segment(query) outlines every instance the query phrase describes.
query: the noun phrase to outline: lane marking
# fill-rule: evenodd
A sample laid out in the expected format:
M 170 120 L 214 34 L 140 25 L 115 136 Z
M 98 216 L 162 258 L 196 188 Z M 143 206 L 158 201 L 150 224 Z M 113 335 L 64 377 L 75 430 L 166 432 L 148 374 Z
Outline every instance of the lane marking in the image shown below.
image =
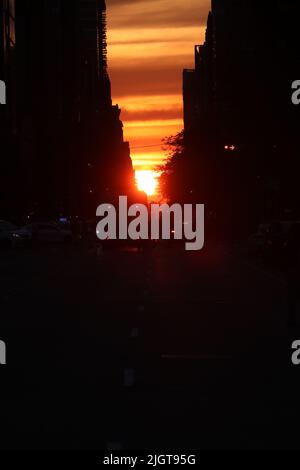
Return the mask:
M 119 451 L 123 450 L 123 447 L 121 443 L 117 442 L 109 442 L 107 443 L 106 444 L 106 449 L 112 451 Z
M 130 369 L 128 368 L 124 370 L 124 386 L 127 387 L 132 387 L 135 383 L 135 373 L 134 369 Z
M 103 248 L 101 247 L 97 247 L 97 253 L 96 251 L 97 257 L 100 257 L 103 253 Z
M 131 337 L 133 338 L 137 338 L 139 335 L 139 329 L 137 328 L 132 328 L 131 333 Z

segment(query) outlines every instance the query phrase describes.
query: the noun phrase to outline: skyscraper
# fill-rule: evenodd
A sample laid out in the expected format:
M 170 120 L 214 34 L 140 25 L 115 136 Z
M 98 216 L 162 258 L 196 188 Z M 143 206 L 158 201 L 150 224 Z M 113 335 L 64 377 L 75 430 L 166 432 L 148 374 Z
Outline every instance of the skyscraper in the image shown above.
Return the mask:
M 16 139 L 17 126 L 16 117 L 16 62 L 15 47 L 16 43 L 15 36 L 15 0 L 0 0 L 0 80 L 4 82 L 6 94 L 6 105 L 0 105 L 0 211 L 2 211 L 3 216 L 9 213 L 13 209 L 15 188 L 12 182 L 15 169 L 17 144 Z
M 106 7 L 105 0 L 98 0 L 97 7 L 97 41 L 98 63 L 98 75 L 100 82 L 100 88 L 103 94 L 103 103 L 107 106 L 111 105 L 111 91 L 110 80 L 108 75 L 107 66 L 108 68 L 107 59 L 107 40 L 106 33 L 107 29 L 106 16 Z
M 291 104 L 291 83 L 300 76 L 300 55 L 297 43 L 298 20 L 300 12 L 299 2 L 291 0 L 271 2 L 262 2 L 258 0 L 213 0 L 208 20 L 205 44 L 196 47 L 195 69 L 184 73 L 185 132 L 186 144 L 193 156 L 198 180 L 202 179 L 198 186 L 204 188 L 203 198 L 212 203 L 219 213 L 226 214 L 226 207 L 232 207 L 225 223 L 239 230 L 236 221 L 244 221 L 245 230 L 250 220 L 253 225 L 267 219 L 280 218 L 293 213 L 299 218 L 298 169 L 299 142 L 297 138 L 300 119 L 300 109 Z M 230 215 L 233 223 L 228 223 Z M 218 191 L 210 190 L 217 187 Z
M 13 50 L 15 30 L 18 52 L 14 67 L 5 66 L 5 73 L 11 72 L 10 84 L 15 82 L 16 94 L 15 100 L 10 97 L 8 110 L 15 101 L 16 119 L 9 118 L 10 126 L 15 128 L 18 156 L 13 173 L 12 184 L 22 196 L 19 200 L 18 213 L 40 212 L 52 214 L 63 213 L 84 213 L 95 214 L 95 209 L 108 192 L 126 191 L 133 182 L 133 173 L 128 144 L 124 142 L 119 108 L 112 105 L 111 90 L 107 67 L 106 18 L 106 6 L 104 0 L 1 0 L 1 21 L 5 21 L 6 28 L 2 28 L 1 47 L 4 52 L 0 71 L 4 70 L 3 62 Z
M 87 193 L 92 205 L 97 205 L 103 197 L 108 197 L 108 193 L 122 193 L 128 191 L 129 187 L 133 185 L 133 170 L 129 152 L 129 145 L 123 139 L 123 125 L 120 119 L 120 108 L 116 105 L 112 105 L 111 88 L 108 72 L 106 30 L 106 5 L 104 0 L 80 0 L 81 59 L 82 63 L 80 70 L 84 70 L 83 85 L 81 91 L 81 108 L 80 113 L 82 121 L 82 125 L 85 130 L 82 135 L 82 142 L 85 165 L 84 173 L 88 175 L 83 193 Z
M 6 123 L 10 126 L 10 131 L 14 131 L 16 126 L 15 117 L 15 0 L 0 0 L 0 76 L 0 80 L 5 81 L 8 97 L 7 102 L 7 106 L 1 108 L 2 120 L 2 125 L 4 124 L 3 120 L 5 116 L 10 120 Z

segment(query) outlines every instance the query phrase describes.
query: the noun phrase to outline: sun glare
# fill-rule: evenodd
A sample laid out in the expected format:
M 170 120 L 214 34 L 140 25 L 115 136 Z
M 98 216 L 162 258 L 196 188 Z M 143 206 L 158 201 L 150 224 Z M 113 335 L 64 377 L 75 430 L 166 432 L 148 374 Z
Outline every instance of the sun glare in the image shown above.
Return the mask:
M 155 172 L 151 170 L 137 170 L 136 173 L 136 179 L 139 191 L 144 191 L 148 196 L 152 196 L 156 191 L 158 185 L 157 176 Z

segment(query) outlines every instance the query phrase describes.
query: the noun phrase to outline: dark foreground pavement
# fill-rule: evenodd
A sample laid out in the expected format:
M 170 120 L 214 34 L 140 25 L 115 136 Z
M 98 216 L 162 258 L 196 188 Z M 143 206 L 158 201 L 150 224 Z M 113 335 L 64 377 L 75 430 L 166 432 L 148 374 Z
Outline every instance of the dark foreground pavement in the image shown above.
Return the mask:
M 25 251 L 1 253 L 0 278 L 0 338 L 7 343 L 7 366 L 0 366 L 1 390 L 1 448 L 16 449 L 166 449 L 170 451 L 224 448 L 298 448 L 297 427 L 300 416 L 300 369 L 291 364 L 291 343 L 300 337 L 300 329 L 289 331 L 286 325 L 285 285 L 282 279 L 246 260 L 234 250 L 214 245 L 199 253 L 185 252 L 179 249 L 159 246 L 152 252 L 140 253 L 133 251 L 105 252 L 99 256 L 93 251 L 78 245 L 39 248 Z

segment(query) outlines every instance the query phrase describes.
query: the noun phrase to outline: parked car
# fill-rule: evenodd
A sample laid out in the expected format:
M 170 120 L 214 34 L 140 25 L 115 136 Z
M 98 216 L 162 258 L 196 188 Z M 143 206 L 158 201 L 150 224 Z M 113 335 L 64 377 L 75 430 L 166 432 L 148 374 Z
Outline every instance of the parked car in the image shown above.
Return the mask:
M 25 226 L 25 229 L 30 231 L 34 240 L 39 242 L 56 243 L 72 242 L 72 233 L 70 229 L 66 226 L 51 221 L 49 222 L 37 222 L 33 224 Z
M 19 228 L 13 224 L 7 221 L 0 220 L 0 245 L 4 246 L 16 248 L 28 244 L 32 241 L 32 235 L 30 231 L 24 228 Z

